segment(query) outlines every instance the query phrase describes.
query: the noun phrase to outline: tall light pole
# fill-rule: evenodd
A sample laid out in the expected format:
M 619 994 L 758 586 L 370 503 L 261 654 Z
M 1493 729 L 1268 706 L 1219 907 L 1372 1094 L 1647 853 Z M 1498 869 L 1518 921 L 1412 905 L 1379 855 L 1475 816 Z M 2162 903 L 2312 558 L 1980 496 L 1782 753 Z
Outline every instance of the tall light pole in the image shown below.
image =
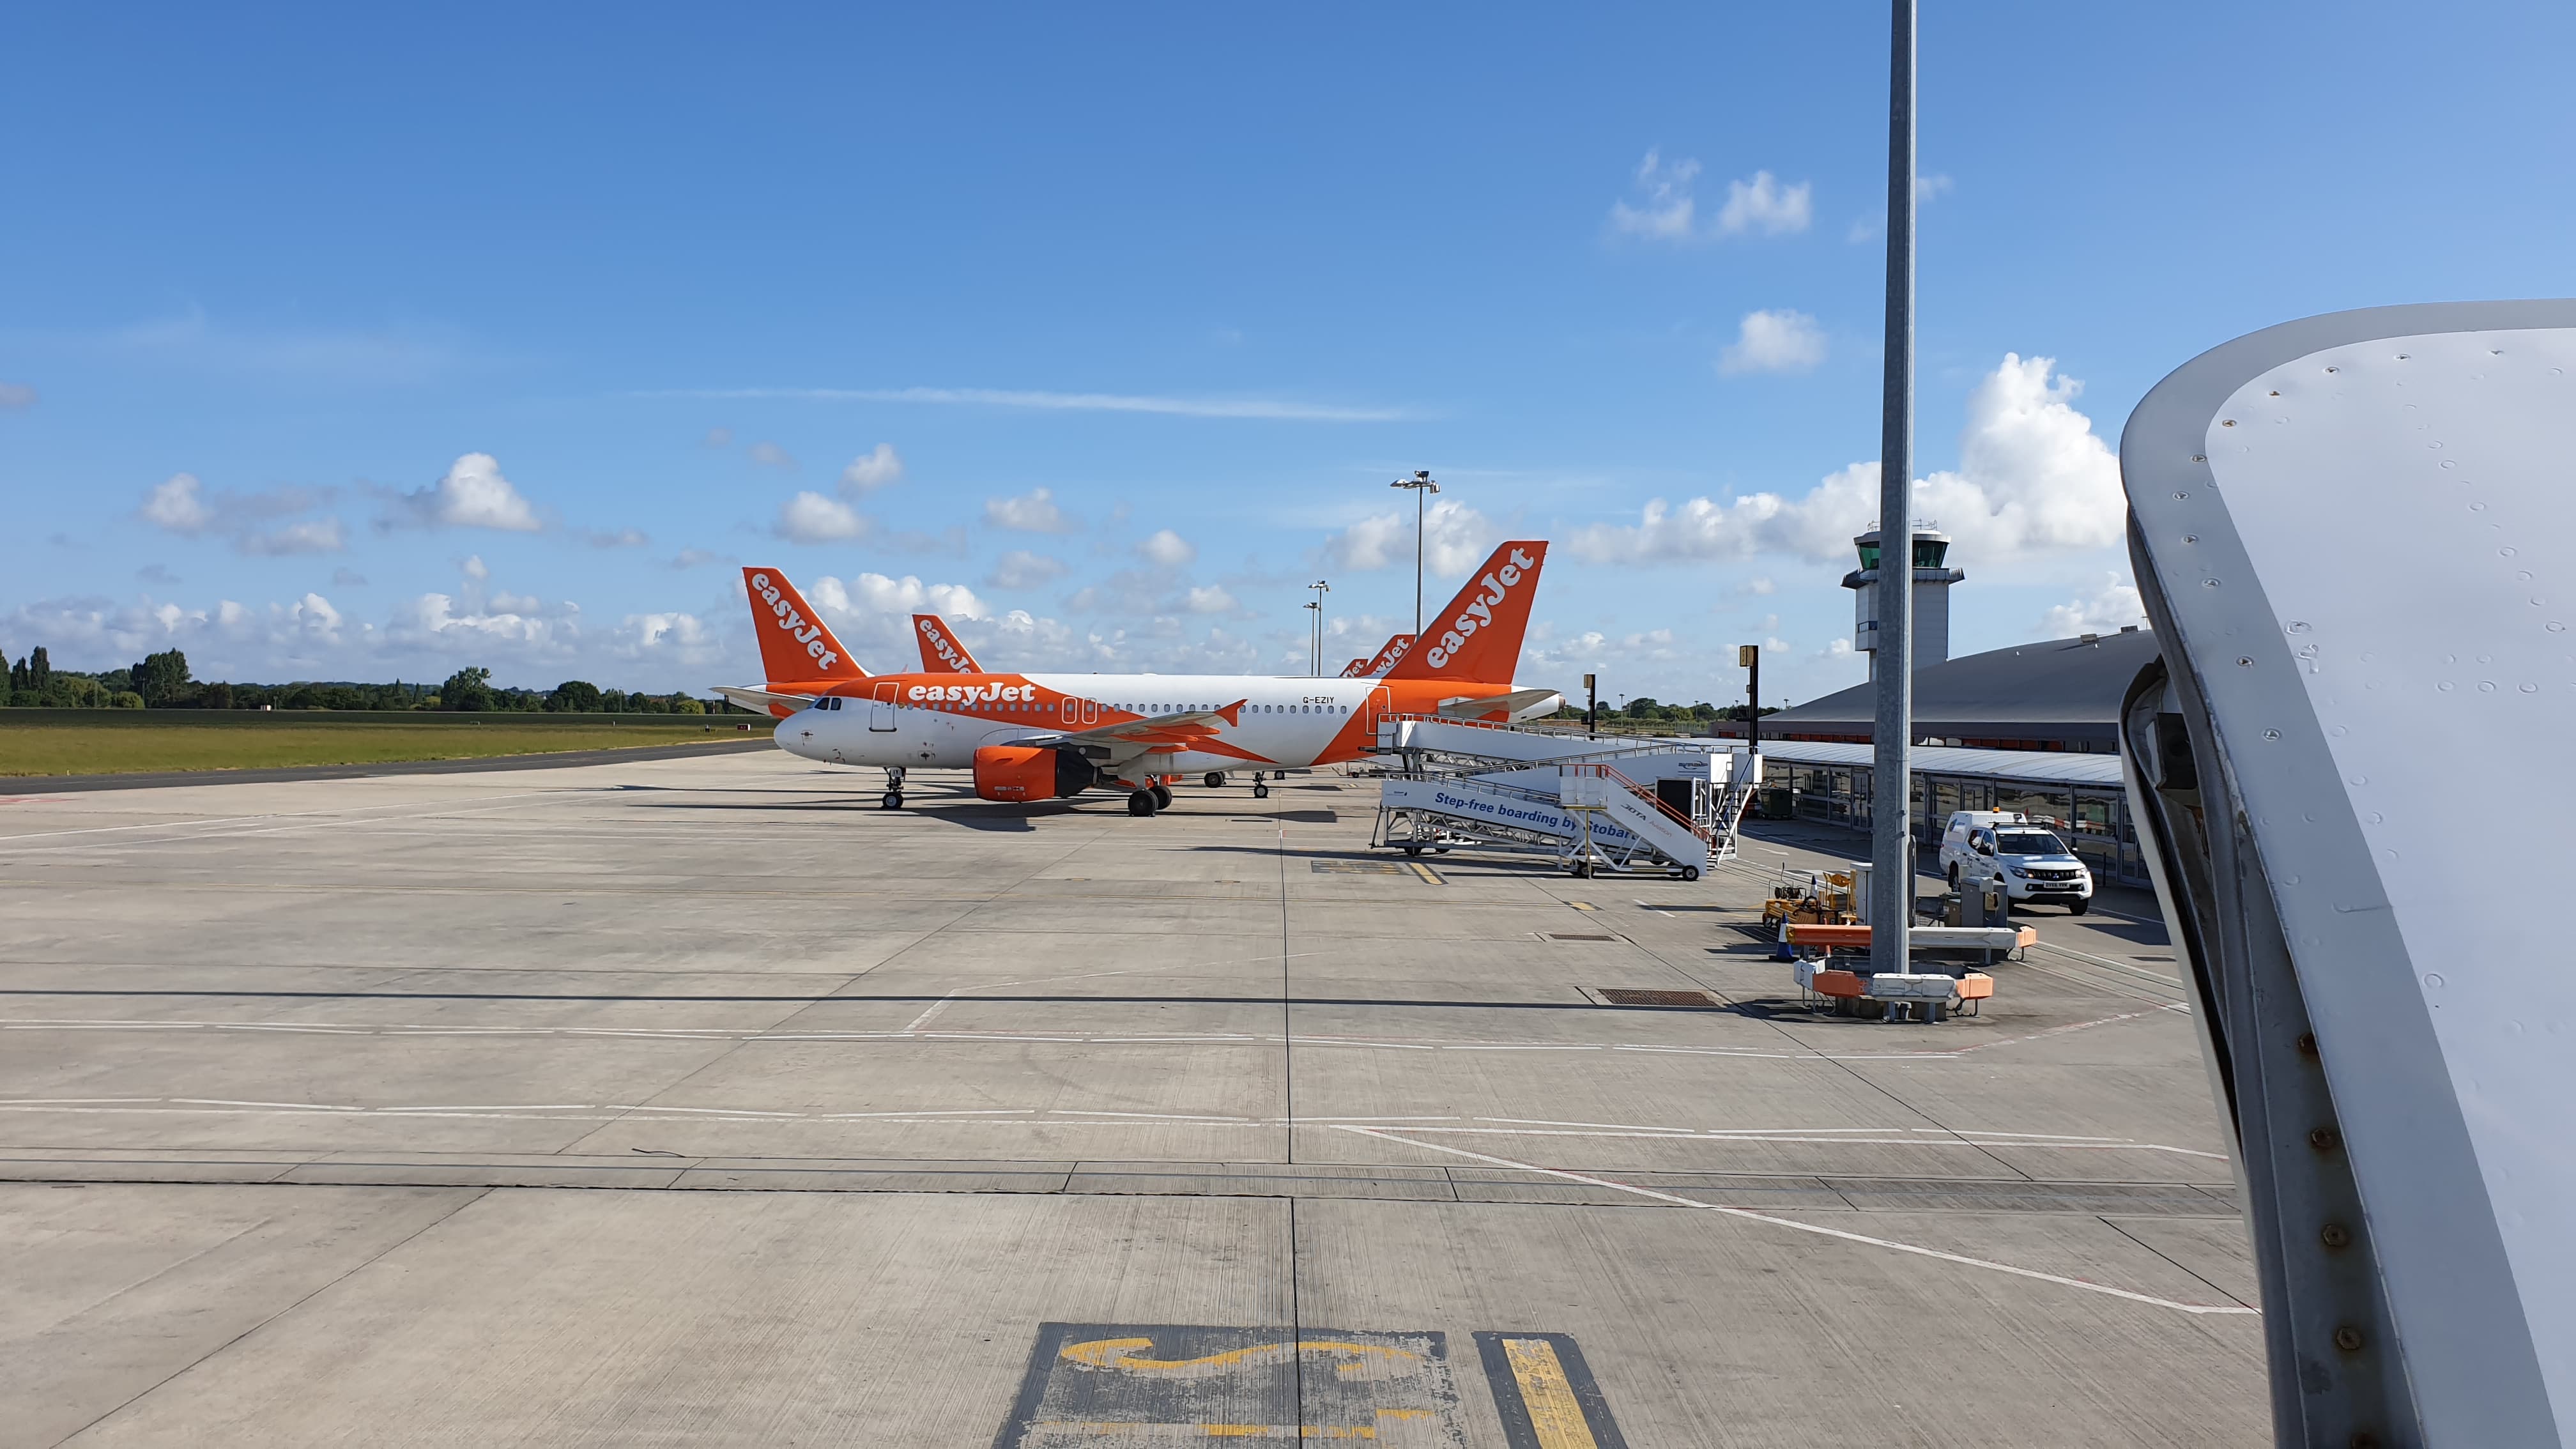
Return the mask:
M 1872 820 L 1873 851 L 1870 966 L 1873 973 L 1909 973 L 1915 863 L 1910 791 L 1912 552 L 1910 509 L 1916 129 L 1916 0 L 1891 0 L 1891 65 L 1882 444 L 1876 614 L 1877 621 Z
M 1330 592 L 1329 582 L 1320 580 L 1307 587 L 1318 596 L 1305 606 L 1316 611 L 1313 623 L 1314 637 L 1312 654 L 1313 666 L 1310 673 L 1320 678 L 1324 636 L 1323 596 Z
M 1394 488 L 1414 490 L 1417 501 L 1417 566 L 1415 624 L 1415 636 L 1421 633 L 1423 589 L 1425 494 L 1440 492 L 1440 486 L 1427 471 L 1417 471 L 1412 478 L 1395 480 L 1390 486 Z

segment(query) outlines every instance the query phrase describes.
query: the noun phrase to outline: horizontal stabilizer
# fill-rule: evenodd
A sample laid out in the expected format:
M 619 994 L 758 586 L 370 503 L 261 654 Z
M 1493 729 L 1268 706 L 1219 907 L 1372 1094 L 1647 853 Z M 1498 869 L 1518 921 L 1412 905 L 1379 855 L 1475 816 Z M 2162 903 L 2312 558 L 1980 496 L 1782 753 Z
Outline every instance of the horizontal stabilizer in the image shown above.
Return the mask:
M 1436 712 L 1445 717 L 1465 719 L 1485 719 L 1499 717 L 1508 720 L 1527 718 L 1532 714 L 1551 711 L 1561 704 L 1561 692 L 1536 688 L 1515 690 L 1503 695 L 1449 700 L 1441 703 Z
M 742 708 L 779 717 L 807 707 L 813 702 L 813 696 L 773 692 L 766 690 L 732 686 L 715 686 L 715 692 Z

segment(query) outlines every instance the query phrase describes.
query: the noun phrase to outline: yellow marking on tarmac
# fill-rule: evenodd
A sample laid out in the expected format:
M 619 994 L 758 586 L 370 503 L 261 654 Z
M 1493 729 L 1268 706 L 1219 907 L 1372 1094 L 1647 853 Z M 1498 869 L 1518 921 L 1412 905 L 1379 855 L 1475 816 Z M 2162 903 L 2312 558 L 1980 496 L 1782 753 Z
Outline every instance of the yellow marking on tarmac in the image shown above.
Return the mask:
M 1571 908 L 1583 911 L 1596 911 L 1596 907 L 1590 903 L 1581 901 L 1568 901 L 1567 903 Z
M 1131 1350 L 1152 1348 L 1153 1340 L 1146 1336 L 1074 1343 L 1061 1349 L 1059 1357 L 1095 1368 L 1196 1376 L 1255 1362 L 1266 1362 L 1310 1352 L 1354 1355 L 1354 1360 L 1334 1365 L 1336 1372 L 1348 1378 L 1367 1367 L 1367 1358 L 1413 1361 L 1420 1357 L 1411 1351 L 1385 1346 L 1325 1340 L 1259 1344 L 1187 1360 L 1161 1360 L 1132 1357 Z
M 1445 879 L 1437 873 L 1428 865 L 1418 861 L 1410 861 L 1405 863 L 1426 882 L 1437 885 L 1445 884 Z
M 1502 1345 L 1528 1413 L 1538 1449 L 1598 1449 L 1598 1442 L 1592 1433 L 1567 1374 L 1551 1343 L 1543 1339 L 1505 1338 Z

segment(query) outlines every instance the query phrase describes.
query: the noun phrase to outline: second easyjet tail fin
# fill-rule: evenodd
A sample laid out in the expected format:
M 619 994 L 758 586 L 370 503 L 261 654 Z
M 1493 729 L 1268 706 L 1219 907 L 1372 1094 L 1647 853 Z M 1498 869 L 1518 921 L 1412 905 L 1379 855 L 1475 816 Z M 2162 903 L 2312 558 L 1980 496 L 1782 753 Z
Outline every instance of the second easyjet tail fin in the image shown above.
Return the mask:
M 923 670 L 927 673 L 979 674 L 985 672 L 940 615 L 934 614 L 916 614 L 911 618 L 920 649 Z
M 1409 633 L 1401 633 L 1391 637 L 1376 655 L 1369 660 L 1362 671 L 1367 677 L 1383 677 L 1403 655 L 1412 643 L 1415 636 Z
M 744 577 L 765 673 L 773 690 L 790 683 L 813 685 L 866 678 L 866 674 L 779 569 L 745 567 Z
M 1507 684 L 1512 680 L 1548 545 L 1545 541 L 1523 540 L 1502 543 L 1445 609 L 1426 623 L 1422 633 L 1386 673 L 1388 679 L 1436 679 Z

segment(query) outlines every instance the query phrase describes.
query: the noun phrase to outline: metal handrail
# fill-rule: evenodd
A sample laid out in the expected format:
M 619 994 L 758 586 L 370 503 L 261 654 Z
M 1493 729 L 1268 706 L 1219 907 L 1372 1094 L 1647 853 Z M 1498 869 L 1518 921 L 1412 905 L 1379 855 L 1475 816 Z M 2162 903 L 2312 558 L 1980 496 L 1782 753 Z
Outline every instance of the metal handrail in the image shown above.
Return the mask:
M 1713 841 L 1713 828 L 1701 825 L 1675 809 L 1659 795 L 1630 779 L 1613 767 L 1605 764 L 1574 764 L 1559 766 L 1579 772 L 1594 772 L 1623 786 L 1632 794 L 1690 832 L 1704 843 Z

